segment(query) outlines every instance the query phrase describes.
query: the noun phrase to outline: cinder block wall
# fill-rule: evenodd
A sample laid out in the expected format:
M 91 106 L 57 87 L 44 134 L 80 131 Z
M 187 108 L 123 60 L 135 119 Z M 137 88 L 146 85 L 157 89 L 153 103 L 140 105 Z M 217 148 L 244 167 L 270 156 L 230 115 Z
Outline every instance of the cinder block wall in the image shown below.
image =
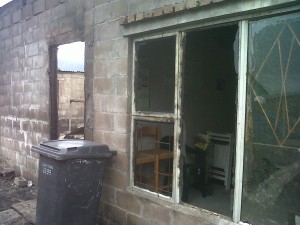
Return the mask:
M 58 128 L 59 132 L 67 132 L 69 129 L 69 119 L 71 119 L 71 130 L 79 125 L 83 126 L 84 120 L 84 73 L 78 72 L 74 72 L 58 71 L 57 77 L 58 83 Z
M 83 1 L 45 0 L 15 0 L 0 9 L 0 105 L 1 125 L 0 132 L 1 148 L 0 153 L 9 165 L 15 168 L 16 172 L 20 175 L 28 179 L 36 180 L 37 176 L 38 158 L 37 154 L 31 152 L 31 146 L 39 143 L 49 138 L 49 81 L 48 77 L 49 61 L 49 47 L 56 44 L 63 44 L 83 40 L 84 8 Z
M 123 16 L 155 8 L 167 10 L 170 3 L 181 2 L 177 0 L 84 0 L 15 0 L 0 10 L 0 77 L 1 153 L 10 165 L 15 167 L 18 173 L 29 179 L 37 177 L 37 155 L 31 152 L 31 146 L 39 143 L 49 138 L 49 82 L 48 78 L 49 60 L 49 46 L 77 41 L 85 41 L 85 138 L 100 143 L 105 143 L 118 152 L 115 161 L 111 162 L 106 171 L 102 197 L 99 209 L 99 223 L 104 224 L 140 225 L 155 224 L 163 225 L 202 224 L 230 224 L 230 222 L 210 215 L 200 210 L 147 197 L 129 190 L 129 175 L 131 92 L 132 75 L 129 69 L 131 65 L 130 50 L 130 40 L 123 36 L 123 28 L 119 19 Z
M 87 48 L 91 48 L 90 55 L 86 55 L 86 76 L 85 85 L 89 85 L 89 90 L 94 90 L 90 93 L 93 95 L 94 113 L 93 121 L 87 117 L 87 127 L 93 127 L 92 135 L 94 140 L 100 143 L 105 143 L 109 145 L 111 149 L 118 152 L 114 163 L 107 168 L 101 203 L 99 210 L 99 221 L 103 224 L 133 224 L 127 222 L 127 210 L 131 211 L 131 207 L 127 209 L 117 204 L 117 193 L 126 194 L 129 181 L 129 137 L 130 131 L 129 127 L 130 102 L 129 97 L 130 89 L 128 71 L 128 39 L 123 37 L 123 28 L 119 23 L 119 18 L 127 14 L 127 1 L 123 0 L 103 1 L 95 1 L 86 4 L 85 36 L 88 44 Z M 95 78 L 89 81 L 91 75 Z M 88 102 L 86 106 L 90 106 Z
M 58 79 L 57 77 L 58 83 L 58 103 L 59 107 L 58 112 L 59 118 L 64 119 L 68 119 L 69 117 L 70 100 L 84 100 L 84 73 L 76 72 L 58 72 Z M 72 108 L 71 116 L 75 118 L 80 118 L 84 116 L 84 104 L 82 103 L 75 104 Z

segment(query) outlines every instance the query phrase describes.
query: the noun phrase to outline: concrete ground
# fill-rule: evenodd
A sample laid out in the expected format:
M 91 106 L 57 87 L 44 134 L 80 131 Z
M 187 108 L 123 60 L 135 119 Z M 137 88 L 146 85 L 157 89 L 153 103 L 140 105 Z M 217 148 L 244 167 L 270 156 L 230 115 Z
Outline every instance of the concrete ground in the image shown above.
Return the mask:
M 22 201 L 12 205 L 11 208 L 0 212 L 0 224 L 3 225 L 33 225 L 35 224 L 36 212 L 36 200 L 28 200 L 26 201 Z
M 15 176 L 15 171 L 11 168 L 7 167 L 0 155 L 0 225 L 30 225 L 35 224 L 36 216 L 36 206 L 37 190 L 37 186 L 30 181 Z

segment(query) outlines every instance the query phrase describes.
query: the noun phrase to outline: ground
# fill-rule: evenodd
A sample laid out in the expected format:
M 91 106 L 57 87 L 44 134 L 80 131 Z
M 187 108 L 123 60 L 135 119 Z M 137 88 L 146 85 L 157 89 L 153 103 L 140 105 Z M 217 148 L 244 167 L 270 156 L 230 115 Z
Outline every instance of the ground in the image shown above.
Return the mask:
M 12 205 L 19 202 L 29 200 L 36 199 L 37 193 L 37 189 L 35 185 L 34 185 L 30 187 L 18 187 L 14 184 L 13 179 L 11 180 L 7 180 L 0 177 L 0 211 L 3 211 L 11 208 Z
M 33 184 L 29 188 L 28 186 L 24 187 L 19 187 L 14 184 L 14 176 L 10 176 L 6 177 L 4 176 L 0 176 L 0 225 L 30 225 L 35 224 L 35 212 L 37 192 L 37 186 Z M 0 175 L 3 175 L 2 172 Z

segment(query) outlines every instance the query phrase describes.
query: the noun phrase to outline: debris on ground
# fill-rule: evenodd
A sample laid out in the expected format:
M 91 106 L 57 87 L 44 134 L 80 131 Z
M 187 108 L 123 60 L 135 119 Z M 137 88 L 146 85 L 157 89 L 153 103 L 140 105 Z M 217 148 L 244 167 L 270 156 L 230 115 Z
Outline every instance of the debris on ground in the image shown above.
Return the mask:
M 35 224 L 35 215 L 37 192 L 37 187 L 32 181 L 28 181 L 21 177 L 16 177 L 15 171 L 11 168 L 7 167 L 4 162 L 2 158 L 0 158 L 0 225 L 31 225 Z
M 26 179 L 20 177 L 16 177 L 15 175 L 15 171 L 11 168 L 6 165 L 5 164 L 1 158 L 0 159 L 1 163 L 0 164 L 0 211 L 6 210 L 11 208 L 12 205 L 23 201 L 31 200 L 36 199 L 37 195 L 37 189 L 36 185 L 33 184 L 31 180 L 29 183 Z
M 0 178 L 7 179 L 5 180 L 10 180 L 14 178 L 15 177 L 15 173 L 14 169 L 13 169 L 9 167 L 5 167 L 1 166 L 0 169 Z
M 15 177 L 14 182 L 15 185 L 19 187 L 27 187 L 28 186 L 28 182 L 25 178 L 19 177 Z

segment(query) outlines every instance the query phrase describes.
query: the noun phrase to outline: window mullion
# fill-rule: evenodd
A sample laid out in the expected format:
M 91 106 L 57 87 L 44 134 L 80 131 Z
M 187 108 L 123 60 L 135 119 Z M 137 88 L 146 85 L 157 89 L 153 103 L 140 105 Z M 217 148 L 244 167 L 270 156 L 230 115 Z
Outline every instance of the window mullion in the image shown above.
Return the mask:
M 180 157 L 180 152 L 178 140 L 180 140 L 180 135 L 184 135 L 183 132 L 181 124 L 181 120 L 182 98 L 182 83 L 183 75 L 182 77 L 183 71 L 184 49 L 184 45 L 185 33 L 183 32 L 178 32 L 177 34 L 176 47 L 176 52 L 175 75 L 175 103 L 174 101 L 175 107 L 175 117 L 176 117 L 174 125 L 175 138 L 174 155 L 174 159 L 173 168 L 174 174 L 173 187 L 173 198 L 175 203 L 179 203 L 180 201 L 180 169 L 179 160 L 181 156 Z
M 239 53 L 238 76 L 238 91 L 237 114 L 236 142 L 236 152 L 235 183 L 234 194 L 233 215 L 233 219 L 236 223 L 240 221 L 241 209 L 242 187 L 243 173 L 244 151 L 244 145 L 245 123 L 246 96 L 246 87 L 247 79 L 246 81 L 247 65 L 248 38 L 248 21 L 241 21 L 239 25 Z

